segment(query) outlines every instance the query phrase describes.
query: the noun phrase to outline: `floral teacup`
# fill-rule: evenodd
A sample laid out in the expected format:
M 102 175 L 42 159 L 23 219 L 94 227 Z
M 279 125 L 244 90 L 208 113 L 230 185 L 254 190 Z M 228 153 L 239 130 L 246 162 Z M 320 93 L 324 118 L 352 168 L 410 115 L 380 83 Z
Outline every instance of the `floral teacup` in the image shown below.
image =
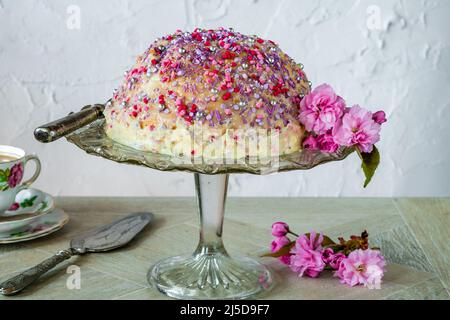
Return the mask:
M 41 164 L 39 158 L 34 155 L 26 155 L 25 151 L 19 148 L 10 146 L 0 145 L 0 216 L 11 207 L 15 200 L 16 194 L 23 189 L 30 186 L 39 176 L 41 168 Z M 34 175 L 28 181 L 22 181 L 24 174 L 24 170 L 26 163 L 31 160 L 35 161 L 36 167 Z

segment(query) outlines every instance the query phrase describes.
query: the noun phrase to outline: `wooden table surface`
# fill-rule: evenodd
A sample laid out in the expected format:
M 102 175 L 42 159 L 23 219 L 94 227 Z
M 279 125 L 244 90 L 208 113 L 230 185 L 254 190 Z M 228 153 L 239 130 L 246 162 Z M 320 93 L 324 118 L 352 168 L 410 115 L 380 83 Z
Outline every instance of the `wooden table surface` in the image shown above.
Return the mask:
M 343 286 L 328 273 L 318 279 L 298 278 L 288 268 L 269 258 L 261 259 L 276 272 L 277 284 L 273 290 L 260 298 L 273 299 L 449 299 L 450 269 L 449 228 L 450 198 L 424 199 L 300 198 L 230 198 L 227 203 L 224 236 L 225 245 L 231 254 L 238 252 L 257 258 L 268 246 L 271 240 L 270 227 L 274 221 L 284 220 L 297 232 L 307 232 L 313 229 L 334 237 L 358 234 L 366 228 L 369 232 L 371 245 L 380 247 L 389 262 L 382 287 L 379 291 Z M 197 243 L 198 223 L 195 198 L 115 198 L 59 197 L 56 204 L 70 215 L 70 222 L 61 230 L 47 237 L 28 242 L 0 246 L 0 281 L 39 262 L 60 250 L 68 247 L 69 240 L 73 235 L 110 222 L 128 213 L 140 211 L 149 211 L 155 214 L 156 220 L 128 246 L 113 252 L 73 257 L 46 275 L 36 284 L 17 296 L 0 299 L 167 299 L 148 285 L 146 275 L 150 265 L 163 258 L 193 251 Z M 72 274 L 67 272 L 70 265 L 77 265 L 81 274 L 81 289 L 69 289 L 67 285 Z

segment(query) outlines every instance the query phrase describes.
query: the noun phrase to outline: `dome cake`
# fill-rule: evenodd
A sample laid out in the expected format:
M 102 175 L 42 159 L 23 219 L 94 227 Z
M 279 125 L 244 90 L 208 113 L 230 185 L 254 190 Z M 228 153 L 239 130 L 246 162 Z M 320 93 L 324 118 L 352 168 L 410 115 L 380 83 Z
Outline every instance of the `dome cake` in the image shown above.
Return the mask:
M 192 32 L 177 31 L 173 34 L 157 39 L 142 55 L 138 56 L 135 64 L 125 75 L 125 81 L 114 93 L 113 98 L 108 102 L 104 112 L 106 120 L 106 133 L 113 140 L 139 150 L 176 156 L 201 156 L 205 158 L 240 157 L 252 155 L 281 155 L 296 152 L 301 149 L 305 131 L 298 118 L 301 99 L 310 92 L 310 86 L 301 64 L 297 64 L 272 41 L 253 36 L 247 36 L 229 29 L 220 28 L 216 30 L 196 29 Z

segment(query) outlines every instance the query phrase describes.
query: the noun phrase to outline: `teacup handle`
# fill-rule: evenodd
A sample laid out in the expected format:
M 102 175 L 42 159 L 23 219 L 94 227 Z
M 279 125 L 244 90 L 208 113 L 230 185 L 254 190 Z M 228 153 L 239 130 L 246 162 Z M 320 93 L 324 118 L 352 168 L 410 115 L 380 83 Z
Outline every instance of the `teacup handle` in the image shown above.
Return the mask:
M 33 176 L 29 179 L 26 181 L 22 182 L 21 187 L 23 188 L 28 187 L 37 180 L 38 176 L 40 175 L 41 169 L 41 163 L 39 159 L 36 155 L 30 154 L 32 155 L 26 155 L 25 158 L 24 167 L 25 169 L 26 165 L 30 160 L 35 162 L 36 166 L 35 172 Z

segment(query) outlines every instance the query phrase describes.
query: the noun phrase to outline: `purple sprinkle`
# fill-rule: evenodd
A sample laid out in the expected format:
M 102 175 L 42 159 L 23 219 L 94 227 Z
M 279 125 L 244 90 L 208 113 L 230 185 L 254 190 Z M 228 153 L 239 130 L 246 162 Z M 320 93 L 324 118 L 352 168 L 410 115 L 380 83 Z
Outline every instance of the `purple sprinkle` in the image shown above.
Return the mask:
M 220 112 L 218 110 L 214 110 L 214 113 L 216 118 L 220 123 L 221 119 Z

